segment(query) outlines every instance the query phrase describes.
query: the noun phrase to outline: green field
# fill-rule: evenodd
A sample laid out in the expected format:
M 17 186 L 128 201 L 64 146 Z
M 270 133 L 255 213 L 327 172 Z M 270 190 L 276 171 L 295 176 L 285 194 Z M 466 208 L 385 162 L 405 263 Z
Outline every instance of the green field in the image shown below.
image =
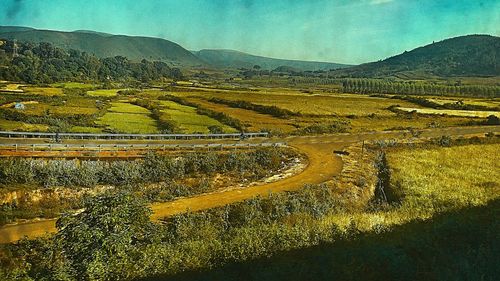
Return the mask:
M 145 108 L 125 102 L 113 102 L 111 107 L 106 114 L 105 114 L 95 122 L 96 124 L 105 126 L 105 127 L 114 131 L 125 133 L 158 133 L 155 120 L 149 116 L 150 112 Z
M 201 115 L 196 112 L 196 108 L 188 106 L 181 105 L 172 101 L 160 101 L 160 104 L 166 108 L 161 111 L 167 114 L 170 118 L 173 121 L 177 124 L 183 133 L 208 133 L 209 131 L 208 127 L 213 126 L 219 126 L 224 132 L 229 133 L 236 132 L 237 130 L 221 123 L 214 119 L 205 115 Z

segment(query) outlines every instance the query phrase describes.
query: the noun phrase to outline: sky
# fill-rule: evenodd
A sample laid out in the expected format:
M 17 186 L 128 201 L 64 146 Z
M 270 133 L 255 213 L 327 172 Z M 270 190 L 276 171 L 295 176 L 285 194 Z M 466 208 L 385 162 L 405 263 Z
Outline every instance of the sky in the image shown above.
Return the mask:
M 417 47 L 452 37 L 470 34 L 487 34 L 500 36 L 500 0 L 215 0 L 0 0 L 0 25 L 27 26 L 42 29 L 69 31 L 86 29 L 116 34 L 151 36 L 163 38 L 177 43 L 189 50 L 212 49 L 231 49 L 269 57 L 357 64 L 386 58 Z

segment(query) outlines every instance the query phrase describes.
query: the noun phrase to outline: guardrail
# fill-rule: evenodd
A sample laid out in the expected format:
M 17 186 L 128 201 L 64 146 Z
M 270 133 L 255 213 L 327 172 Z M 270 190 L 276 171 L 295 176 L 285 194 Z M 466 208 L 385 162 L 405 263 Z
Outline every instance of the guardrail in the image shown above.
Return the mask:
M 120 139 L 138 139 L 161 140 L 169 140 L 176 139 L 180 140 L 195 139 L 224 139 L 231 138 L 229 139 L 245 138 L 268 137 L 269 133 L 265 132 L 249 133 L 209 134 L 108 134 L 104 133 L 100 134 L 84 133 L 53 133 L 31 132 L 0 131 L 0 137 L 7 138 L 29 138 L 72 139 L 99 139 L 103 140 Z
M 6 150 L 25 151 L 42 151 L 40 150 L 49 151 L 79 151 L 83 150 L 88 151 L 108 151 L 129 150 L 170 149 L 195 149 L 199 148 L 212 149 L 242 148 L 253 147 L 271 147 L 284 146 L 287 144 L 283 142 L 269 142 L 265 143 L 243 143 L 221 144 L 105 144 L 89 145 L 67 144 L 0 144 L 0 149 Z

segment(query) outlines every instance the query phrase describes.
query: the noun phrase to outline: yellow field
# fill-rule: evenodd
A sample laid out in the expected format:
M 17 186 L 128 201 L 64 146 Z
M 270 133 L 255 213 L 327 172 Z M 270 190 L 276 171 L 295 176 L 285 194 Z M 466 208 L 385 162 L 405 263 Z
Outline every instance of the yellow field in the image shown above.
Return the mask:
M 262 114 L 249 110 L 242 109 L 238 108 L 233 108 L 225 105 L 213 103 L 208 101 L 204 99 L 196 98 L 189 98 L 186 100 L 197 104 L 204 108 L 223 113 L 233 118 L 240 120 L 249 131 L 257 131 L 266 130 L 288 132 L 294 131 L 297 128 L 292 124 L 294 124 L 293 120 L 288 119 L 284 119 L 273 117 L 269 115 Z
M 208 98 L 215 97 L 230 100 L 242 100 L 256 104 L 268 106 L 275 106 L 298 113 L 309 115 L 330 115 L 347 116 L 351 115 L 362 116 L 367 116 L 373 114 L 381 116 L 394 116 L 393 112 L 386 109 L 390 106 L 395 105 L 414 107 L 414 104 L 404 101 L 385 98 L 376 98 L 367 96 L 350 94 L 314 95 L 293 93 L 293 94 L 286 93 L 264 92 L 222 92 L 220 93 L 207 91 L 202 93 L 198 92 L 192 93 L 173 93 L 179 96 L 198 96 Z
M 55 83 L 50 85 L 53 87 L 59 88 L 78 89 L 86 89 L 94 87 L 96 85 L 91 84 L 74 82 L 65 82 L 63 83 Z
M 480 111 L 458 110 L 445 110 L 425 108 L 405 107 L 399 107 L 396 109 L 406 112 L 411 112 L 415 111 L 416 113 L 425 114 L 447 115 L 449 116 L 470 117 L 485 118 L 491 115 L 496 115 L 494 116 L 500 117 L 500 112 L 494 111 Z
M 155 120 L 149 116 L 150 112 L 145 108 L 125 102 L 113 102 L 111 107 L 106 114 L 99 119 L 96 124 L 105 126 L 110 129 L 120 132 L 127 133 L 158 133 Z
M 160 101 L 160 104 L 166 108 L 161 111 L 169 116 L 169 118 L 177 124 L 183 133 L 208 133 L 209 131 L 208 126 L 220 126 L 223 130 L 223 131 L 228 133 L 237 132 L 237 130 L 225 125 L 214 119 L 204 115 L 196 114 L 196 108 L 188 106 L 181 105 L 172 101 Z
M 412 217 L 417 216 L 425 216 L 454 208 L 482 205 L 490 200 L 500 197 L 500 144 L 492 144 L 490 145 L 473 145 L 444 148 L 425 149 L 400 151 L 395 153 L 389 153 L 388 158 L 389 165 L 392 169 L 392 176 L 391 183 L 397 195 L 404 199 L 402 208 Z
M 15 121 L 0 119 L 0 130 L 5 131 L 17 131 L 38 132 L 43 132 L 47 131 L 49 127 L 48 125 L 40 124 L 32 124 L 26 123 L 19 121 Z
M 428 100 L 437 104 L 441 105 L 453 103 L 456 103 L 460 101 L 465 105 L 473 105 L 489 107 L 493 109 L 496 108 L 500 107 L 500 101 L 498 100 L 477 99 L 456 99 L 448 98 L 450 99 L 440 98 L 430 98 Z
M 400 225 L 418 219 L 426 219 L 443 212 L 474 206 L 485 205 L 490 201 L 500 198 L 500 164 L 499 158 L 500 144 L 491 144 L 489 145 L 472 145 L 443 148 L 421 149 L 407 149 L 388 152 L 387 158 L 391 174 L 391 188 L 400 201 L 397 205 L 389 209 L 372 212 L 339 213 L 328 217 L 323 222 L 324 226 L 334 224 L 346 229 L 351 222 L 355 222 L 360 229 L 368 231 L 380 226 Z
M 23 91 L 26 93 L 37 95 L 48 96 L 60 96 L 64 95 L 62 90 L 61 88 L 43 87 L 22 87 Z
M 119 90 L 123 90 L 121 89 L 99 89 L 101 90 L 87 91 L 87 93 L 88 95 L 96 97 L 112 97 L 116 96 Z

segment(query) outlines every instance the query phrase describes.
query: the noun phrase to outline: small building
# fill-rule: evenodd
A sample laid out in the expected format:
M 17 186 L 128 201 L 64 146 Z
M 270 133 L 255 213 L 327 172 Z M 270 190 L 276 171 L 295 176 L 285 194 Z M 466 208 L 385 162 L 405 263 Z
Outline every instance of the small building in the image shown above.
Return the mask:
M 16 102 L 14 106 L 15 109 L 19 110 L 23 110 L 25 109 L 25 105 L 23 103 L 17 102 Z

